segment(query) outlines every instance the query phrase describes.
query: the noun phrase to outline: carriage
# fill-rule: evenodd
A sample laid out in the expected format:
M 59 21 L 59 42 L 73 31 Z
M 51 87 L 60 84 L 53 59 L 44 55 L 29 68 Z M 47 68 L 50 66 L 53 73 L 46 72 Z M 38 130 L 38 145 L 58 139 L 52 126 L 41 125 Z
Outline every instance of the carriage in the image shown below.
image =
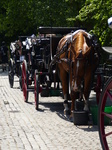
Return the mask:
M 14 76 L 17 76 L 19 79 L 19 83 L 21 91 L 22 89 L 22 80 L 21 76 L 22 70 L 22 63 L 24 59 L 25 55 L 24 52 L 25 50 L 24 45 L 23 43 L 26 38 L 26 36 L 19 36 L 18 40 L 17 40 L 13 42 L 11 42 L 10 47 L 10 56 L 11 56 L 9 61 L 8 74 L 10 87 L 13 88 L 14 82 Z
M 22 68 L 22 85 L 24 100 L 26 103 L 28 100 L 28 96 L 29 92 L 34 92 L 35 98 L 35 108 L 38 109 L 39 107 L 39 94 L 42 96 L 57 96 L 62 95 L 62 89 L 58 75 L 57 70 L 55 63 L 56 62 L 55 57 L 57 47 L 58 43 L 63 36 L 69 33 L 78 29 L 80 28 L 76 27 L 71 28 L 66 27 L 39 27 L 38 32 L 39 32 L 39 36 L 35 39 L 35 41 L 32 46 L 30 55 L 32 59 L 31 60 L 31 65 L 29 66 L 26 60 L 23 61 Z
M 18 74 L 21 78 L 24 100 L 26 103 L 28 100 L 28 93 L 30 92 L 34 92 L 35 98 L 35 108 L 38 109 L 39 107 L 39 94 L 41 94 L 41 96 L 50 96 L 54 90 L 57 95 L 61 95 L 60 94 L 61 89 L 59 85 L 60 84 L 60 80 L 57 75 L 56 65 L 53 64 L 56 62 L 55 56 L 56 54 L 56 50 L 58 43 L 62 37 L 66 34 L 70 32 L 79 29 L 77 28 L 60 28 L 40 27 L 39 30 L 39 36 L 34 38 L 30 37 L 27 37 L 31 40 L 31 44 L 27 51 L 25 46 L 25 48 L 23 48 L 25 51 L 25 56 L 20 63 L 20 59 L 18 59 L 17 64 L 15 64 L 14 58 L 13 56 L 10 60 L 9 67 L 9 78 L 10 86 L 13 87 L 14 77 L 15 71 L 17 74 L 16 70 L 14 69 L 19 68 L 16 66 L 18 63 L 21 71 L 22 69 L 22 74 Z M 99 66 L 99 67 L 96 71 L 97 79 L 96 90 L 95 88 L 97 103 L 99 105 L 98 118 L 99 133 L 101 142 L 103 149 L 108 150 L 109 148 L 109 138 L 111 137 L 112 133 L 112 132 L 108 132 L 108 128 L 106 128 L 104 123 L 105 117 L 109 118 L 110 120 L 109 124 L 111 127 L 112 123 L 112 116 L 110 112 L 105 112 L 105 107 L 109 105 L 110 106 L 112 106 L 112 76 L 111 78 L 112 70 L 112 54 L 111 50 L 112 48 L 108 47 L 103 47 L 104 50 L 110 54 L 109 58 L 105 64 Z M 11 43 L 14 44 L 16 43 Z
M 57 95 L 60 95 L 60 91 L 62 90 L 60 87 L 60 80 L 57 74 L 56 66 L 55 63 L 57 60 L 56 49 L 58 44 L 60 40 L 65 34 L 70 33 L 73 29 L 73 31 L 79 29 L 77 28 L 68 28 L 44 27 L 40 27 L 39 30 L 39 36 L 35 38 L 35 41 L 30 49 L 29 58 L 30 61 L 24 60 L 22 64 L 22 85 L 24 100 L 26 103 L 28 100 L 28 96 L 29 92 L 34 92 L 35 100 L 35 107 L 38 111 L 39 107 L 39 94 L 42 96 L 48 96 L 52 95 L 52 92 L 55 91 L 54 93 L 57 93 Z M 105 131 L 104 116 L 110 118 L 110 124 L 108 125 L 111 125 L 111 121 L 112 117 L 109 113 L 104 111 L 105 107 L 108 105 L 112 106 L 111 99 L 112 92 L 111 88 L 112 84 L 112 78 L 108 78 L 111 76 L 112 71 L 111 64 L 112 59 L 111 55 L 110 57 L 106 63 L 102 65 L 99 65 L 99 66 L 96 71 L 97 80 L 95 89 L 96 95 L 97 104 L 99 105 L 98 118 L 99 131 L 101 142 L 103 146 L 104 149 L 108 149 L 107 135 L 108 137 L 112 134 L 110 133 L 106 133 Z M 106 48 L 108 47 L 103 47 L 104 50 L 109 52 L 110 53 L 111 53 L 110 49 Z M 68 45 L 65 45 L 66 47 L 62 49 L 62 53 L 67 46 Z M 93 44 L 95 45 L 95 41 Z M 81 58 L 79 58 L 80 62 Z
M 99 93 L 100 97 L 98 109 L 98 126 L 100 139 L 102 147 L 104 150 L 108 150 L 111 149 L 111 144 L 112 134 L 111 130 L 112 122 L 112 47 L 102 47 L 104 51 L 106 51 L 109 55 L 109 57 L 105 63 L 103 67 L 104 68 L 99 70 L 101 70 L 101 74 L 100 72 L 98 80 L 99 86 L 101 90 Z M 112 27 L 112 17 L 108 19 L 108 24 L 111 29 Z M 109 123 L 107 127 L 105 121 L 107 119 L 108 119 L 109 121 Z M 108 111 L 106 111 L 107 106 L 110 106 L 110 110 Z M 101 88 L 101 83 L 103 83 L 103 88 Z

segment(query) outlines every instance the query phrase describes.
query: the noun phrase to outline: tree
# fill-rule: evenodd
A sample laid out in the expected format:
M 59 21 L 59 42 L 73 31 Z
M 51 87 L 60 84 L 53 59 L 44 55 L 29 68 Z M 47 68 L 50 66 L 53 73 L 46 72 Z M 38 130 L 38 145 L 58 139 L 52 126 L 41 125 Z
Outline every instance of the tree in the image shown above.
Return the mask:
M 80 10 L 78 15 L 76 16 L 75 21 L 80 21 L 80 24 L 84 24 L 85 28 L 86 26 L 88 30 L 92 30 L 93 33 L 97 35 L 98 35 L 99 38 L 102 45 L 102 46 L 105 45 L 112 45 L 112 34 L 111 34 L 112 32 L 108 27 L 107 21 L 108 19 L 112 14 L 112 8 L 111 10 L 112 5 L 111 0 L 93 0 L 95 1 L 91 0 L 86 0 L 85 4 Z
M 112 45 L 112 33 L 111 29 L 108 28 L 107 20 L 112 14 L 112 8 L 111 10 L 112 5 L 111 0 L 80 0 L 82 1 L 76 0 L 55 0 L 57 1 L 51 0 L 20 0 L 0 0 L 0 38 L 9 40 L 9 42 L 16 39 L 20 35 L 26 35 L 37 34 L 38 32 L 38 27 L 41 26 L 69 26 L 71 27 L 76 26 L 83 27 L 87 29 L 87 31 L 92 32 L 98 36 L 100 40 L 102 45 Z

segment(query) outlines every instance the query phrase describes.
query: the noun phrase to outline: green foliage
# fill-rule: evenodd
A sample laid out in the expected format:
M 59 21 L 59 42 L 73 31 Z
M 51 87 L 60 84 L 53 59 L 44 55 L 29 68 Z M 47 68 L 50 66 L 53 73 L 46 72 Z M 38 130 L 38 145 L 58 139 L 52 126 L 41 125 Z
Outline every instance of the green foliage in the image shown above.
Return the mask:
M 83 23 L 85 27 L 86 26 L 88 30 L 92 30 L 92 32 L 96 34 L 96 36 L 97 34 L 100 40 L 102 45 L 112 45 L 112 39 L 111 41 L 112 37 L 112 30 L 108 28 L 108 26 L 107 22 L 108 18 L 112 16 L 112 5 L 111 0 L 86 0 L 84 7 L 81 8 L 78 15 L 77 16 L 75 20 L 79 20 L 82 25 Z
M 108 26 L 107 21 L 110 16 L 111 18 L 112 12 L 112 5 L 111 0 L 58 0 L 28 0 L 0 0 L 0 41 L 4 39 L 11 43 L 12 40 L 16 40 L 19 35 L 25 35 L 38 34 L 38 27 L 41 26 L 77 26 L 86 28 L 90 33 L 92 33 L 96 34 L 101 42 L 102 45 L 112 45 L 112 31 Z

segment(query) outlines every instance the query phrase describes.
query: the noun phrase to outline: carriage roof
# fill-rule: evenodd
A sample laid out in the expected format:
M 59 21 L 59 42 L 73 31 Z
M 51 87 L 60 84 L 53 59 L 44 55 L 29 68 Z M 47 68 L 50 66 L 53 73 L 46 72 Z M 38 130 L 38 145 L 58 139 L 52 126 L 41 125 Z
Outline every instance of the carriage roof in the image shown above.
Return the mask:
M 83 29 L 82 28 L 76 27 L 39 27 L 38 32 L 41 34 L 67 34 L 71 32 L 71 31 L 75 31 L 79 29 Z

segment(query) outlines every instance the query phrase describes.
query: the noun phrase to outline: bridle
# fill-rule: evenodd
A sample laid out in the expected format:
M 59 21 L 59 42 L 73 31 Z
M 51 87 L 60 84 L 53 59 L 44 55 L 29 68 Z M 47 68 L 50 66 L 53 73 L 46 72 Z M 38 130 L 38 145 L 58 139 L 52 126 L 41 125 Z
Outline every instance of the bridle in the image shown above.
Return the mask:
M 76 85 L 77 87 L 76 81 L 79 80 L 81 81 L 81 86 L 84 81 L 84 78 L 86 70 L 87 67 L 90 63 L 88 59 L 90 59 L 86 56 L 87 57 L 82 57 L 82 50 L 81 50 L 79 55 L 76 59 L 75 56 L 75 54 L 73 52 L 72 47 L 71 49 L 72 46 L 70 46 L 70 60 L 69 71 L 69 75 L 71 70 L 72 76 L 72 86 L 74 81 L 74 85 Z M 78 70 L 80 66 L 80 62 L 83 63 L 80 61 L 83 61 L 84 65 L 84 76 L 83 77 L 79 75 L 78 71 L 80 70 Z M 92 46 L 91 44 L 90 53 L 89 57 L 91 57 L 91 52 Z M 76 66 L 76 70 L 74 73 L 73 69 L 74 71 L 74 65 L 76 65 L 75 68 Z M 72 53 L 73 55 L 74 60 L 73 61 L 71 57 Z M 71 45 L 72 45 L 73 41 L 72 37 L 71 40 L 72 38 Z M 70 74 L 69 77 L 70 79 Z
M 79 80 L 80 80 L 82 84 L 84 80 L 84 76 L 82 79 L 82 76 L 79 75 L 79 71 L 80 63 L 82 63 L 83 60 L 84 64 L 84 72 L 86 71 L 87 60 L 84 58 L 75 58 L 75 61 L 71 59 L 70 64 L 72 65 L 70 66 L 69 64 L 69 75 L 71 71 L 72 77 L 72 87 L 74 82 L 74 85 L 78 86 L 77 85 L 76 81 Z M 75 70 L 77 71 L 74 72 L 74 65 L 76 69 Z M 69 76 L 69 81 L 70 79 L 70 74 Z M 86 73 L 84 73 L 84 74 L 85 74 Z

